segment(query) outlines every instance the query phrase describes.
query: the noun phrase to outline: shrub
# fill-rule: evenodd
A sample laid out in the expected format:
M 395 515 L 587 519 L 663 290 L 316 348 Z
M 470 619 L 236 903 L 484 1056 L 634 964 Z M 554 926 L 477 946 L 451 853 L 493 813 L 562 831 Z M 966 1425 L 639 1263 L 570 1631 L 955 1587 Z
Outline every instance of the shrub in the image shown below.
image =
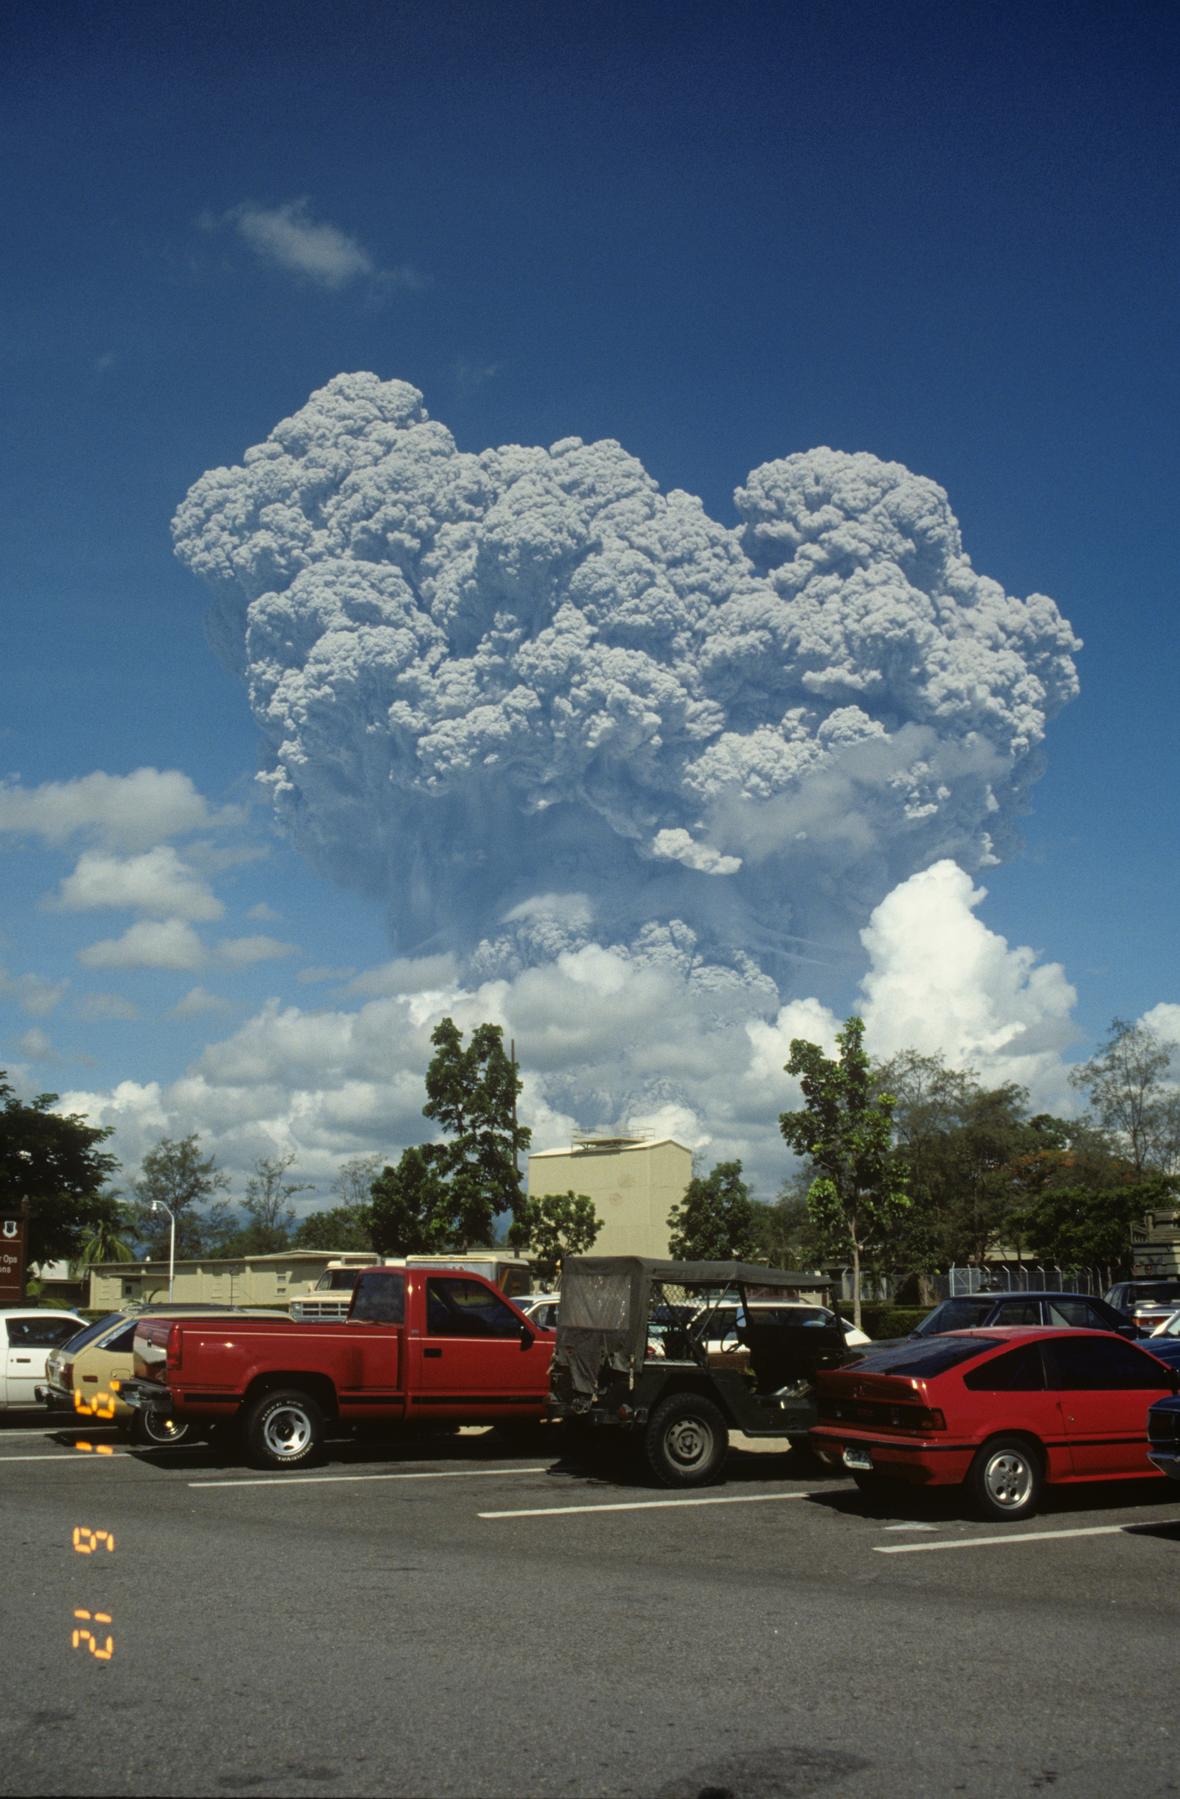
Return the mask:
M 887 1304 L 862 1302 L 862 1329 L 874 1340 L 906 1336 L 929 1314 L 931 1306 L 900 1306 Z

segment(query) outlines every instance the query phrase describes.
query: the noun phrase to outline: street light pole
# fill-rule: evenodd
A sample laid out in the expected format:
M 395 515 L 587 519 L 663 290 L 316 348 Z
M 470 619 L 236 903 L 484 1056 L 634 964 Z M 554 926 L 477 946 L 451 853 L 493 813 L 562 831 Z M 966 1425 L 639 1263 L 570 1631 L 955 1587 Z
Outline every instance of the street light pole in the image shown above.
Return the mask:
M 175 1254 L 175 1216 L 171 1208 L 164 1202 L 154 1198 L 150 1203 L 150 1210 L 154 1213 L 162 1209 L 169 1215 L 170 1223 L 169 1270 L 168 1287 L 168 1302 L 172 1302 L 173 1294 Z

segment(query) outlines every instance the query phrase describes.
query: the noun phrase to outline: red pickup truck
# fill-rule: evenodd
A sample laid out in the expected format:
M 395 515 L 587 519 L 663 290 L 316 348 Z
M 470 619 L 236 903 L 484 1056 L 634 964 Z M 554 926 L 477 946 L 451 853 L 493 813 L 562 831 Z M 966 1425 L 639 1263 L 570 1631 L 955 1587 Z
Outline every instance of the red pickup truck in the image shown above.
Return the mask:
M 540 1421 L 545 1414 L 555 1333 L 535 1328 L 490 1282 L 470 1272 L 403 1268 L 366 1269 L 355 1288 L 346 1322 L 314 1323 L 258 1318 L 144 1318 L 134 1340 L 135 1378 L 123 1384 L 121 1395 L 134 1408 L 210 1427 L 228 1421 L 240 1424 L 246 1456 L 256 1467 L 289 1468 L 305 1465 L 320 1453 L 330 1424 L 361 1421 L 491 1423 Z

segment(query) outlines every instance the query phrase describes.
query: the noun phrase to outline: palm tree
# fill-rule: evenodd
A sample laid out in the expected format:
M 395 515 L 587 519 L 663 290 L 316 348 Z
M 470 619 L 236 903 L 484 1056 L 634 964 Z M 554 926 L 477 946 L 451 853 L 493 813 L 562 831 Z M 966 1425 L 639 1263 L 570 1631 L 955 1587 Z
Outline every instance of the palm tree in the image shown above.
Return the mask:
M 70 1262 L 70 1272 L 73 1277 L 84 1274 L 92 1264 L 107 1262 L 129 1262 L 136 1259 L 136 1251 L 119 1232 L 125 1227 L 126 1213 L 115 1191 L 104 1196 L 112 1202 L 112 1209 L 109 1215 L 97 1219 L 89 1225 L 80 1242 L 78 1253 Z

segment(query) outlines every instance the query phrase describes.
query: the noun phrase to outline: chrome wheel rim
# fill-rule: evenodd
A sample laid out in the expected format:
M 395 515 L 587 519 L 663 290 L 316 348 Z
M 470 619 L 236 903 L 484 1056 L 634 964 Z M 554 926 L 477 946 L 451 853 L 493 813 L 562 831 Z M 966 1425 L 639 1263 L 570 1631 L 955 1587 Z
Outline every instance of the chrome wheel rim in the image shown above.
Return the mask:
M 268 1452 L 278 1458 L 288 1459 L 298 1456 L 308 1448 L 312 1434 L 310 1420 L 303 1410 L 294 1406 L 279 1407 L 267 1417 L 263 1431 L 263 1439 Z
M 1027 1503 L 1033 1491 L 1033 1470 L 1027 1458 L 1019 1453 L 1011 1450 L 1003 1450 L 989 1456 L 984 1471 L 984 1487 L 990 1501 L 1000 1510 L 1015 1511 Z

